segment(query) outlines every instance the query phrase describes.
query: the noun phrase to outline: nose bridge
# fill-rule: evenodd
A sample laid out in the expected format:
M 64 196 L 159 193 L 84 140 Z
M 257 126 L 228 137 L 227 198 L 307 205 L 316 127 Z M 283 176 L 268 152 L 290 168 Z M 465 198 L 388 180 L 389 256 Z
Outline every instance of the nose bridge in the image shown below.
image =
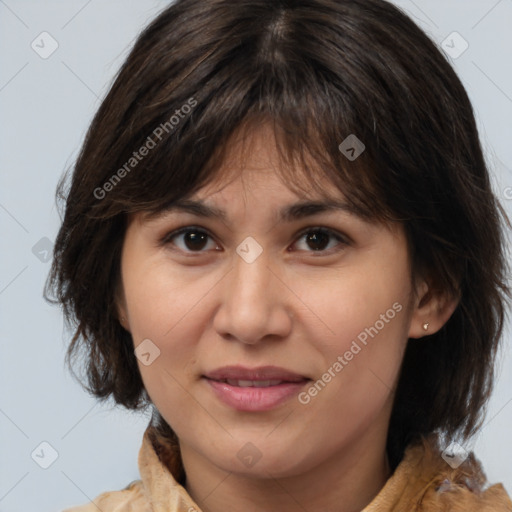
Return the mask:
M 248 247 L 241 243 L 235 255 L 231 272 L 221 295 L 221 302 L 214 321 L 218 333 L 248 344 L 254 344 L 269 334 L 285 336 L 290 328 L 290 319 L 286 312 L 286 306 L 281 299 L 283 295 L 274 288 L 280 284 L 271 270 L 272 265 L 268 254 L 262 250 L 256 251 L 257 247 L 248 240 Z
M 266 252 L 254 239 L 250 240 L 246 240 L 237 247 L 237 253 L 234 259 L 234 266 L 232 280 L 232 297 L 245 302 L 246 300 L 252 303 L 252 309 L 263 306 L 263 299 L 270 299 L 267 292 L 271 284 L 272 274 L 269 268 L 269 259 Z M 239 306 L 245 306 L 241 301 Z

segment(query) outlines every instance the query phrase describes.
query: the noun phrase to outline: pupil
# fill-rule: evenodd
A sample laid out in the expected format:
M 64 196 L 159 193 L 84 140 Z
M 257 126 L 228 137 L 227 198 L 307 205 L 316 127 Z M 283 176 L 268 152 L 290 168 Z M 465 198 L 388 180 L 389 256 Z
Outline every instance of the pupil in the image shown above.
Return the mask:
M 191 232 L 187 232 L 185 235 L 185 243 L 188 249 L 195 250 L 199 250 L 203 248 L 205 244 L 208 235 L 204 233 Z
M 310 234 L 307 238 L 307 242 L 310 243 L 310 247 L 315 250 L 322 250 L 328 245 L 329 235 L 325 233 L 319 232 L 314 232 L 314 234 Z

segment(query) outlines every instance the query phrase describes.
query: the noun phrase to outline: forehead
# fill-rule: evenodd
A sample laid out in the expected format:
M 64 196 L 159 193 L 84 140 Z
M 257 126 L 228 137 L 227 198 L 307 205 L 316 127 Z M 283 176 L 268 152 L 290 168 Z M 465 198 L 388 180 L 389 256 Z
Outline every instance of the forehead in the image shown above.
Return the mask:
M 227 187 L 237 181 L 245 189 L 252 187 L 267 188 L 269 193 L 276 193 L 278 189 L 280 194 L 289 198 L 312 199 L 329 199 L 334 200 L 341 199 L 344 195 L 340 186 L 327 178 L 327 173 L 322 170 L 322 165 L 315 162 L 311 156 L 304 154 L 302 161 L 287 153 L 269 122 L 265 122 L 261 124 L 250 123 L 234 133 L 228 140 L 224 149 L 221 163 L 216 167 L 207 184 L 196 192 L 195 197 L 202 198 L 219 193 Z
M 313 139 L 304 140 L 296 139 L 294 130 L 285 130 L 278 122 L 267 119 L 248 118 L 223 141 L 200 168 L 194 183 L 187 187 L 187 166 L 180 170 L 179 165 L 169 182 L 169 186 L 156 188 L 152 206 L 135 209 L 148 220 L 169 212 L 178 203 L 201 201 L 201 205 L 194 205 L 195 211 L 211 217 L 212 207 L 217 207 L 217 217 L 222 217 L 218 210 L 220 204 L 228 210 L 235 211 L 232 202 L 246 198 L 254 190 L 256 196 L 262 198 L 262 204 L 278 213 L 280 206 L 300 201 L 336 203 L 345 203 L 344 209 L 368 221 L 384 221 L 383 216 L 376 215 L 377 203 L 372 197 L 371 170 L 362 165 L 353 166 L 333 160 L 325 141 Z M 169 174 L 169 166 L 162 162 L 162 175 Z M 308 206 L 310 212 L 315 213 L 321 207 L 317 204 Z M 281 218 L 290 217 L 289 212 L 281 212 Z M 205 214 L 205 206 L 210 208 L 210 212 Z M 183 190 L 183 194 L 176 193 L 179 189 Z M 335 153 L 339 153 L 337 146 Z

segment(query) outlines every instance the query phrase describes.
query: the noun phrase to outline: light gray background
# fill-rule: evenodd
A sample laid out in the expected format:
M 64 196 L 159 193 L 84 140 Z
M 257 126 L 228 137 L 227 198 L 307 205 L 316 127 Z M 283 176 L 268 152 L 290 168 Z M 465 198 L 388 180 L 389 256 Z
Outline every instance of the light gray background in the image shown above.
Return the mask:
M 0 111 L 2 117 L 0 143 L 0 224 L 1 228 L 0 307 L 1 350 L 0 355 L 0 512 L 49 512 L 89 501 L 103 491 L 119 489 L 138 477 L 136 459 L 147 417 L 95 404 L 70 377 L 63 365 L 65 347 L 70 337 L 64 330 L 60 311 L 44 303 L 41 292 L 49 269 L 44 253 L 57 234 L 59 221 L 54 202 L 55 185 L 64 170 L 73 162 L 94 113 L 138 32 L 169 2 L 154 0 L 92 0 L 42 1 L 0 0 Z M 467 89 L 474 106 L 487 156 L 493 169 L 496 190 L 510 214 L 512 210 L 512 62 L 512 0 L 428 0 L 396 0 L 439 44 L 455 30 L 470 44 L 466 52 L 451 60 Z M 473 446 L 491 482 L 501 481 L 512 494 L 512 360 L 508 327 L 495 394 L 491 401 L 486 425 Z M 51 56 L 44 60 L 30 46 L 44 30 L 51 34 L 59 46 Z M 49 469 L 43 469 L 30 457 L 35 448 L 38 462 L 50 462 L 51 451 L 37 447 L 46 440 L 59 455 Z M 454 42 L 455 50 L 463 48 L 451 35 Z

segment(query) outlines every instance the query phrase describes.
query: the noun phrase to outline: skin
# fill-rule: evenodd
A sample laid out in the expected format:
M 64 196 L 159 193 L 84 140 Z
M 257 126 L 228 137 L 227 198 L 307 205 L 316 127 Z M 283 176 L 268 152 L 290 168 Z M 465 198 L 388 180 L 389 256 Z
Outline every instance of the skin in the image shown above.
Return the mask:
M 177 434 L 187 478 L 186 488 L 202 509 L 209 512 L 318 510 L 359 511 L 373 499 L 390 476 L 385 444 L 396 382 L 407 340 L 424 336 L 423 323 L 429 322 L 428 334 L 435 332 L 448 320 L 456 304 L 430 293 L 426 282 L 417 277 L 412 283 L 409 257 L 403 227 L 370 223 L 345 210 L 327 211 L 289 222 L 275 222 L 278 209 L 303 199 L 285 185 L 275 171 L 279 162 L 270 129 L 263 127 L 250 133 L 248 157 L 242 163 L 239 143 L 231 144 L 224 167 L 237 171 L 230 180 L 218 181 L 194 194 L 193 198 L 225 210 L 227 219 L 205 218 L 187 212 L 171 211 L 151 220 L 140 212 L 129 219 L 121 260 L 122 287 L 118 306 L 124 327 L 131 332 L 135 347 L 148 338 L 160 349 L 160 354 L 148 367 L 139 362 L 143 382 L 155 406 Z M 317 381 L 350 347 L 353 340 L 397 303 L 402 308 L 306 405 L 294 397 L 268 412 L 237 411 L 219 401 L 201 375 L 225 365 L 241 365 L 252 368 L 264 365 L 279 366 Z M 343 237 L 341 242 L 331 235 L 324 249 L 315 251 L 303 230 L 324 227 Z M 252 263 L 247 263 L 235 250 L 248 235 L 254 238 L 264 250 Z M 202 249 L 187 243 L 184 235 L 166 236 L 186 225 L 209 234 Z M 262 456 L 251 468 L 243 464 L 236 453 L 250 441 Z

